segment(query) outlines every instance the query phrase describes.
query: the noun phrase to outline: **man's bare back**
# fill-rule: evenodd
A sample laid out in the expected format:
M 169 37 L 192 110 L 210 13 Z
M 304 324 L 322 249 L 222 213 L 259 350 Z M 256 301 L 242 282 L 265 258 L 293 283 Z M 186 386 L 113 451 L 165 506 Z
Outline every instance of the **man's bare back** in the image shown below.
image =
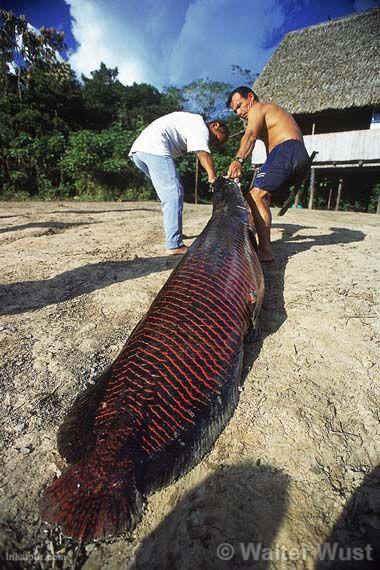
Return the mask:
M 247 128 L 254 130 L 256 137 L 264 142 L 268 155 L 274 147 L 289 139 L 301 140 L 303 139 L 301 131 L 292 116 L 276 104 L 258 101 L 256 101 L 248 111 L 248 121 Z

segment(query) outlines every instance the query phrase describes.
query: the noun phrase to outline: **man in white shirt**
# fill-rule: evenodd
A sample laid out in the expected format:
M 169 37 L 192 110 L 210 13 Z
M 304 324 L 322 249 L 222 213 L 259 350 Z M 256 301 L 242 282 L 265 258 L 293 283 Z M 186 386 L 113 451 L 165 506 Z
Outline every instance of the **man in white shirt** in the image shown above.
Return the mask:
M 183 190 L 174 159 L 188 152 L 196 152 L 201 164 L 206 171 L 210 184 L 217 178 L 209 146 L 216 146 L 226 143 L 228 136 L 228 127 L 218 119 L 206 124 L 201 115 L 181 111 L 171 113 L 157 119 L 144 129 L 134 143 L 129 153 L 136 166 L 150 178 L 162 205 L 166 243 L 166 253 L 170 255 L 185 254 L 188 248 L 183 244 L 182 232 Z

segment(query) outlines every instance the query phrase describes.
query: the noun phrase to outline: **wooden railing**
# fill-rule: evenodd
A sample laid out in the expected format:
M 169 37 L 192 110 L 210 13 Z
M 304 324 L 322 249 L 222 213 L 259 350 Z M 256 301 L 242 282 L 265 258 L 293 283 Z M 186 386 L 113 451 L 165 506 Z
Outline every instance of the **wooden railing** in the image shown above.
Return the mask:
M 305 145 L 310 155 L 313 150 L 319 151 L 314 161 L 315 165 L 321 164 L 351 163 L 368 162 L 380 163 L 380 129 L 372 129 L 370 130 L 361 130 L 331 133 L 308 135 L 304 136 Z M 266 153 L 264 145 L 261 141 L 257 141 L 255 148 L 252 154 L 252 164 L 259 165 L 266 161 Z

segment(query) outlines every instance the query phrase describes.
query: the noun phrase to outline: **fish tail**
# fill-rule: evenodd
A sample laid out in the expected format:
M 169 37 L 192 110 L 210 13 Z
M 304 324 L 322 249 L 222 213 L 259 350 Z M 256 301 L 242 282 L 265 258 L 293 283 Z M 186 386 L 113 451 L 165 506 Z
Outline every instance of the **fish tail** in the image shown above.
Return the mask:
M 65 535 L 79 539 L 88 540 L 101 538 L 117 534 L 123 531 L 132 531 L 140 519 L 143 503 L 143 496 L 137 487 L 136 476 L 136 459 L 132 450 L 129 454 L 127 449 L 123 454 L 122 462 L 115 469 L 115 464 L 111 461 L 104 462 L 97 452 L 71 466 L 54 482 L 48 487 L 43 496 L 40 505 L 41 517 L 47 522 L 60 525 Z

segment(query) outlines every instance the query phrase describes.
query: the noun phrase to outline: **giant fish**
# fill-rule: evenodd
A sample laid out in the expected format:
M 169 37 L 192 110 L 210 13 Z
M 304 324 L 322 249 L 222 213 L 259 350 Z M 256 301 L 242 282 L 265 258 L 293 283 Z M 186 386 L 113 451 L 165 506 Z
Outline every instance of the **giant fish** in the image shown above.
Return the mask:
M 249 209 L 238 185 L 231 180 L 220 177 L 214 185 L 212 216 L 203 231 L 191 246 L 155 299 L 146 315 L 136 326 L 117 358 L 95 383 L 78 397 L 58 433 L 58 450 L 71 465 L 46 490 L 41 501 L 41 515 L 45 521 L 60 525 L 66 535 L 85 540 L 101 538 L 132 530 L 140 518 L 146 496 L 177 479 L 195 465 L 210 449 L 231 416 L 237 404 L 241 387 L 243 355 L 247 340 L 255 330 L 264 292 L 264 284 Z

